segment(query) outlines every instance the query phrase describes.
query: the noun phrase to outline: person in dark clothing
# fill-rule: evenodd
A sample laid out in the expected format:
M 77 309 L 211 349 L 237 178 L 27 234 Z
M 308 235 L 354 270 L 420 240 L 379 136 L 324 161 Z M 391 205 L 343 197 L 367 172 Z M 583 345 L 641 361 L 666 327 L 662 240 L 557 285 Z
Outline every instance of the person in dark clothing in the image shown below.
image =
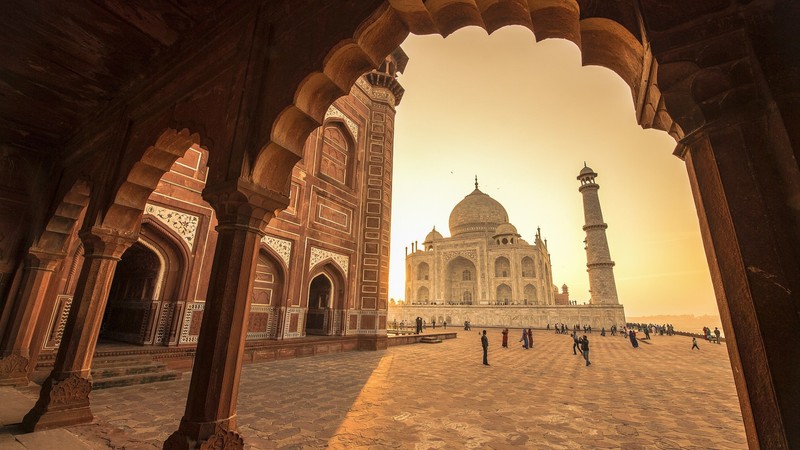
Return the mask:
M 531 348 L 533 347 L 533 335 L 532 328 L 528 328 L 527 332 L 528 340 L 528 347 Z
M 589 366 L 591 364 L 589 360 L 589 341 L 586 335 L 584 335 L 580 341 L 580 345 L 582 353 L 583 356 L 586 362 L 586 366 Z
M 502 347 L 504 348 L 508 348 L 508 336 L 509 332 L 508 328 L 505 328 L 502 332 Z
M 576 355 L 577 355 L 577 351 L 575 350 L 579 349 L 579 339 L 576 331 L 573 331 L 572 338 L 573 336 L 573 354 Z
M 489 365 L 488 360 L 488 348 L 489 344 L 487 335 L 486 334 L 486 330 L 483 330 L 483 332 L 481 338 L 481 342 L 483 350 L 483 364 L 488 366 Z

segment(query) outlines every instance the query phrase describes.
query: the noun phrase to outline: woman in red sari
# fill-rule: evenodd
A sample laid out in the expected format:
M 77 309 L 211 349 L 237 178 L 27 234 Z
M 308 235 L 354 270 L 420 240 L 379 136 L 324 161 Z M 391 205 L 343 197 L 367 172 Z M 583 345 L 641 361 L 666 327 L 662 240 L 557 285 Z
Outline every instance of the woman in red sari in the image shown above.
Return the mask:
M 502 332 L 502 346 L 503 348 L 507 348 L 508 346 L 508 334 L 509 332 L 507 328 L 505 328 Z

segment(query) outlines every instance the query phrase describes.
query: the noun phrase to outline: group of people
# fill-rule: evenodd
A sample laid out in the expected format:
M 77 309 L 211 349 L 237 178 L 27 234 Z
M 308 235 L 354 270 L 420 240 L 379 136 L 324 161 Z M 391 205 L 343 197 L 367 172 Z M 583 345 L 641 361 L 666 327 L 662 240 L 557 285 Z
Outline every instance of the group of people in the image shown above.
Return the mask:
M 561 322 L 554 324 L 555 334 L 568 334 L 568 328 L 566 324 Z M 592 333 L 592 329 L 591 325 L 585 324 L 584 325 L 574 324 L 571 329 L 575 332 L 580 331 L 582 327 L 584 333 Z M 548 332 L 551 328 L 549 322 L 547 326 Z
M 710 328 L 708 327 L 704 327 L 703 329 L 703 333 L 707 341 L 711 342 L 715 342 L 720 345 L 720 340 L 721 332 L 717 326 L 713 331 L 713 335 L 712 337 L 712 332 Z
M 518 342 L 523 342 L 523 348 L 528 349 L 533 347 L 533 332 L 531 327 L 526 329 L 522 329 L 522 336 Z M 508 343 L 509 329 L 505 328 L 502 332 L 502 348 L 508 348 Z
M 578 354 L 576 350 L 580 351 L 580 353 L 584 359 L 587 366 L 591 365 L 589 358 L 589 342 L 588 338 L 585 334 L 581 337 L 578 337 L 577 330 L 574 330 L 572 335 L 573 341 L 573 354 L 577 355 Z
M 675 334 L 674 328 L 672 324 L 663 324 L 659 325 L 650 323 L 651 324 L 639 323 L 627 323 L 626 325 L 628 329 L 634 329 L 638 331 L 646 334 L 647 339 L 651 333 L 661 335 L 666 335 L 671 336 Z

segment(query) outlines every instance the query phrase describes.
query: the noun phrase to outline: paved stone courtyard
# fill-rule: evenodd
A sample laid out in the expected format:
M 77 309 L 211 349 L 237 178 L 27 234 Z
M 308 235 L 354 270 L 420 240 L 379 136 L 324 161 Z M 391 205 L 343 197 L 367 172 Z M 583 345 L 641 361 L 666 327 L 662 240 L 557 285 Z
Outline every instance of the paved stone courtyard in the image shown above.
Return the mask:
M 459 332 L 459 337 L 439 344 L 419 344 L 393 347 L 383 352 L 352 352 L 256 364 L 244 365 L 238 407 L 240 430 L 250 448 L 414 449 L 515 448 L 554 449 L 747 449 L 741 415 L 725 346 L 701 342 L 701 350 L 690 351 L 691 339 L 683 336 L 655 337 L 634 350 L 626 338 L 590 334 L 592 366 L 572 354 L 570 337 L 536 330 L 533 350 L 523 350 L 517 342 L 519 330 L 512 330 L 509 349 L 500 348 L 500 330 L 489 330 L 491 367 L 482 366 L 478 332 Z M 13 437 L 14 427 L 0 428 L 0 449 L 49 448 L 41 442 L 51 442 L 56 449 L 87 448 L 143 449 L 161 448 L 161 442 L 176 428 L 183 411 L 189 378 L 178 381 L 97 391 L 92 394 L 95 424 Z M 6 425 L 14 414 L 22 415 L 34 402 L 32 391 L 2 388 L 1 416 Z

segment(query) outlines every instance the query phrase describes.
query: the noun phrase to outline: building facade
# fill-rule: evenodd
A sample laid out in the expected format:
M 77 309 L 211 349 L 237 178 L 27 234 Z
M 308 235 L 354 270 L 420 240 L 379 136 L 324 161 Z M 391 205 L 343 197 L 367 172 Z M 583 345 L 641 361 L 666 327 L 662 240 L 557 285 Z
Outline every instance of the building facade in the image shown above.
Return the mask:
M 389 220 L 395 106 L 404 93 L 396 78 L 408 59 L 398 48 L 381 67 L 359 78 L 348 95 L 338 99 L 327 110 L 323 124 L 306 139 L 302 159 L 294 166 L 289 189 L 289 205 L 270 221 L 260 241 L 250 299 L 246 338 L 250 342 L 269 340 L 301 339 L 307 336 L 364 336 L 370 338 L 359 346 L 380 347 L 379 334 L 385 339 L 387 299 Z M 149 196 L 142 214 L 137 239 L 121 255 L 112 280 L 98 336 L 100 340 L 147 346 L 196 346 L 206 305 L 210 269 L 214 258 L 218 221 L 213 207 L 200 195 L 206 187 L 209 153 L 195 144 L 174 162 Z M 48 285 L 35 330 L 24 343 L 7 337 L 8 348 L 0 362 L 0 382 L 24 381 L 39 356 L 56 351 L 61 342 L 84 261 L 85 248 L 76 227 L 66 239 L 64 261 L 52 268 L 52 282 Z M 9 310 L 22 292 L 12 289 L 5 302 Z M 88 185 L 81 184 L 77 192 L 89 191 Z
M 26 429 L 90 422 L 91 365 L 99 326 L 119 256 L 137 240 L 144 208 L 160 177 L 195 144 L 209 152 L 208 176 L 202 197 L 213 207 L 218 224 L 203 321 L 185 412 L 166 447 L 187 449 L 224 442 L 231 448 L 242 448 L 245 440 L 236 427 L 237 389 L 255 267 L 266 223 L 289 204 L 288 189 L 308 135 L 324 122 L 327 108 L 369 70 L 379 66 L 409 33 L 448 35 L 466 26 L 480 26 L 491 32 L 507 25 L 526 26 L 538 39 L 568 39 L 581 49 L 583 64 L 605 66 L 630 87 L 632 112 L 640 126 L 666 133 L 676 141 L 675 155 L 685 162 L 728 346 L 750 448 L 800 448 L 800 391 L 798 387 L 800 347 L 786 345 L 786 336 L 800 328 L 800 206 L 799 130 L 798 101 L 800 91 L 796 28 L 800 15 L 795 2 L 699 2 L 695 0 L 514 2 L 419 1 L 295 2 L 284 0 L 245 2 L 136 2 L 126 6 L 82 0 L 50 3 L 46 9 L 24 0 L 10 0 L 0 22 L 11 32 L 3 34 L 0 135 L 0 300 L 13 291 L 18 313 L 4 303 L 0 327 L 15 353 L 29 339 L 56 271 L 67 255 L 63 244 L 83 216 L 84 260 L 54 369 L 45 383 Z M 384 250 L 379 232 L 363 241 Z M 380 299 L 380 281 L 371 281 L 368 288 Z M 369 264 L 382 270 L 383 259 L 370 255 Z M 371 292 L 362 293 L 362 303 L 370 305 Z
M 474 190 L 454 207 L 449 218 L 450 237 L 446 238 L 434 228 L 426 237 L 421 248 L 415 241 L 406 257 L 406 296 L 403 305 L 390 305 L 389 316 L 392 323 L 412 323 L 418 316 L 429 322 L 462 324 L 466 321 L 482 326 L 531 327 L 541 328 L 558 323 L 589 325 L 598 329 L 625 325 L 624 309 L 618 301 L 610 256 L 597 191 L 599 187 L 593 180 L 598 175 L 586 166 L 578 178 L 582 183 L 579 189 L 584 199 L 587 263 L 592 294 L 588 304 L 579 305 L 569 298 L 568 286 L 564 284 L 560 293 L 554 283 L 547 244 L 538 228 L 532 245 L 525 241 L 509 221 L 507 211 L 499 202 L 479 190 L 477 177 Z

